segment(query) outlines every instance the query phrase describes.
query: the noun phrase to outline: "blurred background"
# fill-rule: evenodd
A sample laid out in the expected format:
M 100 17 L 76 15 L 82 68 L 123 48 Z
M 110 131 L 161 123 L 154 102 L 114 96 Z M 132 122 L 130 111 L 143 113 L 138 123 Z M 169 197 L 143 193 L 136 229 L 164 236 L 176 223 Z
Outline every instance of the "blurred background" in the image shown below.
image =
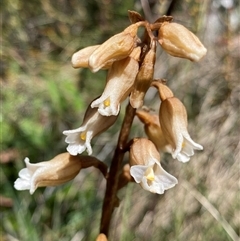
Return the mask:
M 239 0 L 127 0 L 90 0 L 86 1 L 68 0 L 23 1 L 17 0 L 2 0 L 1 5 L 1 28 L 2 32 L 0 68 L 1 78 L 1 141 L 0 162 L 1 166 L 0 181 L 0 236 L 2 241 L 59 241 L 95 240 L 99 230 L 102 203 L 106 183 L 99 171 L 93 168 L 83 170 L 73 181 L 58 187 L 40 188 L 31 196 L 28 191 L 14 191 L 13 184 L 24 165 L 23 159 L 27 156 L 33 163 L 48 160 L 65 150 L 66 146 L 62 130 L 80 127 L 86 107 L 92 99 L 100 95 L 105 85 L 106 71 L 100 71 L 94 74 L 86 69 L 73 69 L 70 62 L 72 54 L 83 47 L 101 43 L 111 36 L 120 32 L 129 25 L 127 10 L 135 10 L 142 14 L 148 21 L 153 21 L 165 14 L 173 16 L 175 22 L 182 24 L 196 34 L 208 50 L 207 56 L 198 63 L 170 56 L 158 48 L 155 78 L 167 78 L 167 83 L 176 95 L 187 107 L 189 122 L 189 132 L 194 141 L 204 146 L 204 150 L 195 154 L 189 163 L 184 164 L 172 159 L 170 155 L 162 155 L 162 165 L 170 173 L 178 178 L 179 184 L 161 196 L 144 191 L 139 185 L 132 183 L 119 191 L 120 205 L 114 212 L 110 234 L 110 240 L 123 241 L 223 241 L 238 240 L 240 221 L 240 210 L 239 115 L 240 17 Z M 109 165 L 123 118 L 126 104 L 124 102 L 118 120 L 109 130 L 93 140 L 93 155 Z M 145 104 L 154 114 L 158 112 L 160 102 L 155 89 L 149 89 L 145 99 Z M 135 117 L 131 137 L 145 136 L 142 124 Z

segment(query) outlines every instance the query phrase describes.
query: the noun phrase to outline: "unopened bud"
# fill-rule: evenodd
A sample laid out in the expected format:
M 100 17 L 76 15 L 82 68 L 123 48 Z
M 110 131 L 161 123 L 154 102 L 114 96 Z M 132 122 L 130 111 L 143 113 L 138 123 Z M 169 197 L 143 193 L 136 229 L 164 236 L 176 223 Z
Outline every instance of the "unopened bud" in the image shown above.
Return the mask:
M 120 60 L 127 57 L 132 51 L 136 45 L 136 43 L 137 37 L 136 37 L 139 24 L 137 23 L 133 24 L 128 27 L 122 32 L 113 36 L 106 41 L 98 48 L 93 52 L 89 59 L 89 66 L 92 71 L 92 72 L 96 72 L 104 66 L 109 61 L 113 61 Z
M 207 50 L 200 41 L 196 35 L 195 35 L 190 31 L 182 25 L 175 23 L 164 22 L 159 29 L 158 40 L 159 43 L 166 52 L 171 55 L 177 57 L 184 58 L 188 59 L 192 61 L 199 61 L 202 57 L 206 55 L 207 51 Z
M 105 234 L 101 233 L 100 233 L 97 238 L 96 241 L 108 241 L 108 240 Z
M 95 46 L 90 46 L 82 49 L 73 54 L 71 61 L 73 67 L 76 68 L 88 68 L 89 66 L 89 58 L 92 54 L 100 45 L 93 45 Z M 109 61 L 101 68 L 104 69 L 109 69 L 111 66 L 113 62 L 114 61 Z
M 133 108 L 140 108 L 143 104 L 143 100 L 146 93 L 150 86 L 153 79 L 154 70 L 154 66 L 156 58 L 156 41 L 152 41 L 151 48 L 147 53 L 144 59 L 136 78 L 133 90 L 131 93 L 130 98 L 130 102 Z
M 144 123 L 144 128 L 145 132 L 150 140 L 154 143 L 158 150 L 161 151 L 159 150 L 165 151 L 166 148 L 168 148 L 168 144 L 164 136 L 159 122 L 159 118 L 158 115 L 154 114 L 151 114 L 147 112 L 142 110 L 138 110 L 136 113 L 136 114 L 142 123 Z

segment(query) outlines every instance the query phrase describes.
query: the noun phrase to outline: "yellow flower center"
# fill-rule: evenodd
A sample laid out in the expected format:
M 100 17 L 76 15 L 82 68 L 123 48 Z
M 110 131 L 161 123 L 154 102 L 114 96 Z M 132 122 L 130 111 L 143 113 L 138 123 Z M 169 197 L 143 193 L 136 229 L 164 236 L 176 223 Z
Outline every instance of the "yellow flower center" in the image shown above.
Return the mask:
M 155 177 L 154 172 L 152 168 L 153 167 L 148 167 L 145 173 L 145 175 L 147 179 L 147 180 L 152 181 L 153 181 Z
M 111 106 L 110 105 L 110 98 L 107 98 L 103 103 L 105 107 Z
M 82 132 L 80 135 L 80 139 L 84 141 L 86 140 L 86 132 Z

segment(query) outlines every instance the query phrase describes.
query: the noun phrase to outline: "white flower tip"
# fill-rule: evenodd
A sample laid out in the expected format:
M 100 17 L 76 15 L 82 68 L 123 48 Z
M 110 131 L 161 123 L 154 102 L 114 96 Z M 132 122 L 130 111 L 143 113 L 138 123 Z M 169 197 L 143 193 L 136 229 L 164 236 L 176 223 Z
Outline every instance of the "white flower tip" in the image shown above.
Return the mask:
M 197 148 L 195 149 L 199 150 L 203 150 L 204 149 L 202 145 L 198 144 L 197 143 Z
M 26 164 L 30 163 L 30 159 L 27 157 L 26 156 L 24 160 L 25 164 Z
M 30 180 L 25 180 L 21 178 L 18 178 L 14 183 L 14 187 L 15 189 L 20 191 L 25 190 L 29 190 L 30 188 Z
M 36 186 L 32 185 L 29 191 L 31 195 L 34 193 L 37 188 Z
M 178 153 L 176 157 L 178 161 L 183 162 L 181 163 L 185 163 L 189 161 L 190 160 L 190 156 L 186 155 L 182 153 Z

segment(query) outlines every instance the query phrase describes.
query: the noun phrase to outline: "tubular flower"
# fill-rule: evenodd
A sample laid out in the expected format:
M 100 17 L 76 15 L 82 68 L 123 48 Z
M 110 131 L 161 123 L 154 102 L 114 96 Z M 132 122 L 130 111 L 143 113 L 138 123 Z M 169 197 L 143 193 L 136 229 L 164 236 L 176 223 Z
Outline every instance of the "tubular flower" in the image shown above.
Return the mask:
M 15 189 L 20 190 L 29 190 L 31 195 L 39 187 L 52 186 L 56 186 L 67 182 L 71 180 L 78 174 L 82 167 L 81 158 L 80 156 L 72 156 L 67 152 L 58 155 L 49 161 L 46 161 L 34 164 L 30 162 L 29 158 L 26 157 L 24 161 L 27 167 L 19 171 L 19 178 L 15 181 L 14 185 Z
M 134 178 L 135 182 L 141 184 L 142 188 L 153 193 L 163 194 L 165 190 L 170 189 L 178 183 L 177 179 L 165 171 L 162 167 L 160 163 L 160 155 L 157 150 L 153 143 L 149 140 L 144 138 L 135 139 L 133 144 L 130 149 L 130 167 L 131 165 L 130 172 L 131 176 Z
M 169 54 L 176 57 L 184 58 L 188 59 L 192 61 L 198 61 L 207 54 L 207 50 L 200 41 L 197 36 L 193 34 L 193 33 L 183 26 L 177 23 L 168 22 L 164 22 L 161 26 L 159 30 L 158 39 L 158 41 L 162 48 Z
M 156 41 L 152 41 L 150 50 L 147 53 L 145 57 L 138 73 L 136 79 L 133 90 L 131 93 L 130 98 L 130 102 L 132 107 L 135 108 L 139 108 L 143 105 L 143 101 L 145 94 L 150 86 L 153 79 L 154 70 L 154 66 L 156 58 Z
M 139 21 L 138 23 L 132 24 L 128 27 L 122 32 L 113 36 L 107 40 L 96 49 L 92 54 L 89 59 L 89 66 L 92 71 L 92 72 L 96 72 L 104 66 L 109 61 L 115 60 L 120 60 L 129 56 L 132 51 L 136 46 L 137 38 L 137 34 L 138 28 L 141 24 Z
M 111 116 L 109 117 L 103 116 L 98 112 L 97 108 L 92 108 L 89 106 L 85 114 L 82 125 L 78 128 L 73 130 L 69 130 L 63 131 L 63 134 L 67 136 L 65 140 L 66 143 L 68 143 L 67 151 L 72 155 L 76 156 L 74 155 L 80 154 L 86 150 L 86 148 L 89 155 L 92 155 L 91 139 L 97 135 L 101 133 L 110 127 L 116 121 L 117 117 L 118 116 Z
M 172 157 L 182 162 L 186 162 L 190 160 L 190 157 L 194 155 L 194 149 L 199 150 L 203 150 L 203 147 L 192 140 L 188 132 L 187 127 L 187 114 L 186 110 L 184 106 L 180 100 L 174 97 L 164 100 L 161 104 L 159 114 L 159 118 L 162 130 L 163 133 L 167 141 L 172 147 Z
M 155 145 L 157 149 L 163 151 L 167 151 L 171 150 L 171 147 L 167 142 L 163 134 L 159 121 L 159 116 L 154 114 L 151 114 L 145 111 L 141 110 L 137 110 L 136 114 L 142 123 L 144 123 L 144 128 L 145 132 L 148 137 Z
M 73 54 L 72 58 L 71 59 L 72 66 L 75 68 L 87 68 L 89 67 L 88 62 L 89 62 L 89 58 L 91 55 L 100 45 L 93 45 L 95 46 L 90 46 L 82 49 Z M 109 69 L 111 66 L 113 62 L 114 61 L 109 61 L 101 68 L 104 69 Z
M 141 50 L 139 46 L 133 50 L 130 56 L 124 59 L 114 62 L 108 73 L 106 85 L 101 97 L 92 102 L 91 106 L 92 108 L 97 107 L 100 114 L 106 116 L 114 115 L 118 115 L 120 107 L 120 103 L 125 100 L 130 93 L 132 89 L 136 76 L 138 72 L 139 66 L 138 62 Z

